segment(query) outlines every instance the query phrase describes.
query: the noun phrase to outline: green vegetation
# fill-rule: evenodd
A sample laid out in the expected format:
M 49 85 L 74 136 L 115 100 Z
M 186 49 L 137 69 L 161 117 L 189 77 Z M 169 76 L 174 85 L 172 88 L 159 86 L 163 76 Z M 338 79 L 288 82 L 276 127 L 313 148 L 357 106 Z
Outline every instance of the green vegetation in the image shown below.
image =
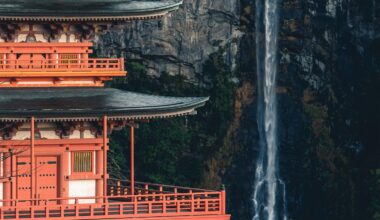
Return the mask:
M 370 212 L 372 215 L 373 220 L 380 220 L 380 169 L 376 169 L 378 170 L 374 170 L 371 172 L 371 176 L 373 177 L 371 181 L 372 182 L 370 190 L 370 192 L 372 195 L 372 199 L 370 202 L 371 206 L 370 207 Z
M 185 77 L 178 75 L 172 76 L 165 72 L 158 77 L 151 77 L 147 75 L 147 71 L 144 65 L 134 62 L 127 63 L 126 67 L 129 74 L 127 78 L 120 78 L 115 80 L 112 86 L 120 89 L 153 94 L 177 96 L 210 96 L 210 101 L 198 111 L 198 115 L 179 118 L 153 120 L 148 123 L 141 123 L 140 128 L 136 130 L 136 179 L 140 181 L 197 186 L 201 183 L 207 160 L 211 157 L 214 152 L 222 146 L 222 141 L 233 114 L 233 107 L 235 86 L 231 81 L 232 74 L 224 63 L 220 52 L 210 56 L 204 67 L 204 72 L 199 77 L 196 85 L 185 81 Z M 129 133 L 128 128 L 118 132 L 114 132 L 111 139 L 110 165 L 114 176 L 129 176 Z

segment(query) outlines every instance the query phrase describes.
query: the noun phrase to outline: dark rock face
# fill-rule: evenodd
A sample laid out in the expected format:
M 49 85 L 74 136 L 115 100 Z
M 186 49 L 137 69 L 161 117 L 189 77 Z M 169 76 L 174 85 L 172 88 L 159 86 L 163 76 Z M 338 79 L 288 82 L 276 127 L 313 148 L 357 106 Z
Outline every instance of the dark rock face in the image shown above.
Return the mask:
M 280 65 L 278 78 L 279 114 L 279 133 L 281 174 L 287 185 L 289 219 L 311 220 L 315 219 L 338 220 L 378 219 L 380 203 L 376 196 L 380 187 L 379 173 L 380 165 L 379 128 L 380 96 L 380 3 L 376 0 L 282 0 L 280 46 Z M 235 116 L 220 148 L 210 160 L 215 161 L 224 160 L 218 171 L 205 168 L 205 179 L 211 176 L 219 175 L 215 184 L 221 181 L 226 185 L 228 196 L 228 208 L 234 219 L 252 219 L 251 200 L 255 161 L 257 153 L 257 136 L 255 93 L 256 77 L 255 34 L 254 19 L 254 0 L 186 0 L 182 9 L 164 20 L 132 23 L 121 32 L 112 31 L 104 35 L 98 40 L 97 49 L 98 55 L 110 56 L 123 54 L 129 60 L 142 60 L 153 76 L 165 72 L 182 75 L 191 81 L 196 81 L 197 76 L 202 75 L 202 65 L 209 55 L 222 50 L 225 61 L 235 73 L 233 80 L 237 85 L 235 108 Z
M 202 64 L 208 59 L 209 55 L 217 51 L 221 48 L 226 48 L 225 59 L 232 69 L 236 64 L 236 55 L 238 51 L 238 43 L 240 32 L 238 31 L 239 5 L 239 0 L 220 0 L 216 1 L 210 0 L 185 0 L 183 6 L 180 10 L 161 20 L 131 23 L 120 32 L 111 32 L 102 36 L 98 44 L 98 55 L 109 55 L 115 53 L 120 53 L 120 48 L 129 59 L 135 59 L 139 60 L 144 59 L 144 64 L 148 66 L 150 75 L 158 75 L 163 72 L 167 72 L 172 75 L 178 74 L 182 75 L 191 80 L 195 78 L 195 74 L 200 74 L 202 71 Z
M 378 22 L 380 5 L 374 1 L 333 0 L 325 1 L 307 1 L 283 1 L 283 6 L 280 54 L 282 58 L 280 66 L 279 85 L 288 91 L 280 96 L 280 113 L 281 127 L 282 171 L 288 183 L 289 205 L 290 217 L 296 219 L 372 219 L 371 213 L 367 212 L 371 199 L 369 193 L 370 183 L 365 179 L 370 179 L 370 170 L 380 167 L 378 160 L 380 153 L 378 146 L 379 116 L 379 102 L 375 100 L 379 90 L 379 69 L 376 49 L 380 31 Z

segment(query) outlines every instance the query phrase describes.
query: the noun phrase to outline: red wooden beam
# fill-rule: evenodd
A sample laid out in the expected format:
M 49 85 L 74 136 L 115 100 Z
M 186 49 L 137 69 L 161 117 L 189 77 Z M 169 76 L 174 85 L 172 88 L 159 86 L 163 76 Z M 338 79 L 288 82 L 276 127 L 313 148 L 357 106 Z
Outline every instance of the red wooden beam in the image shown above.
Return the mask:
M 103 139 L 97 138 L 90 138 L 88 139 L 54 139 L 38 140 L 34 140 L 35 145 L 59 145 L 63 146 L 70 145 L 68 146 L 75 145 L 79 145 L 98 144 L 103 144 Z M 29 141 L 23 140 L 4 140 L 6 141 L 1 141 L 0 146 L 8 147 L 19 146 L 28 146 Z

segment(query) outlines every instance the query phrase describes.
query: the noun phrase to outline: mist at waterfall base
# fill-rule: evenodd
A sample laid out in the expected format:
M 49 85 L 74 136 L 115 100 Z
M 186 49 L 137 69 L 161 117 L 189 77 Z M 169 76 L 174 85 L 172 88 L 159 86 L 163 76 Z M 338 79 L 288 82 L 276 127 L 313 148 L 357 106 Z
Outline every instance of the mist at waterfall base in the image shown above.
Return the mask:
M 260 142 L 260 151 L 257 160 L 255 175 L 254 193 L 253 194 L 254 215 L 253 220 L 287 220 L 286 205 L 286 190 L 285 185 L 279 176 L 278 150 L 277 135 L 277 117 L 276 94 L 276 80 L 278 61 L 277 57 L 278 41 L 279 9 L 278 0 L 256 0 L 256 33 L 258 94 L 258 111 L 257 120 Z

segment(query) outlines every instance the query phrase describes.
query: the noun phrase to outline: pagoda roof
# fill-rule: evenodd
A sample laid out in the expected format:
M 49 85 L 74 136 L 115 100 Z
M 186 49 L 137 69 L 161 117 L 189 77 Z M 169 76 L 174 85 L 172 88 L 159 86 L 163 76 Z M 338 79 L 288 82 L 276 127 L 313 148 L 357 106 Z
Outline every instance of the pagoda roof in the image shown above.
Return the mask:
M 34 116 L 39 120 L 47 121 L 74 120 L 97 120 L 106 114 L 111 120 L 118 120 L 122 119 L 139 120 L 158 118 L 165 118 L 193 114 L 196 108 L 203 106 L 208 99 L 207 97 L 174 97 L 151 95 L 125 91 L 111 88 L 76 88 L 8 88 L 0 89 L 0 121 L 7 121 L 28 120 L 29 117 Z
M 177 9 L 182 4 L 183 0 L 114 0 L 45 0 L 41 1 L 31 0 L 3 0 L 0 5 L 0 20 L 27 21 L 104 21 L 127 20 L 131 20 L 148 19 L 161 17 L 170 12 Z

